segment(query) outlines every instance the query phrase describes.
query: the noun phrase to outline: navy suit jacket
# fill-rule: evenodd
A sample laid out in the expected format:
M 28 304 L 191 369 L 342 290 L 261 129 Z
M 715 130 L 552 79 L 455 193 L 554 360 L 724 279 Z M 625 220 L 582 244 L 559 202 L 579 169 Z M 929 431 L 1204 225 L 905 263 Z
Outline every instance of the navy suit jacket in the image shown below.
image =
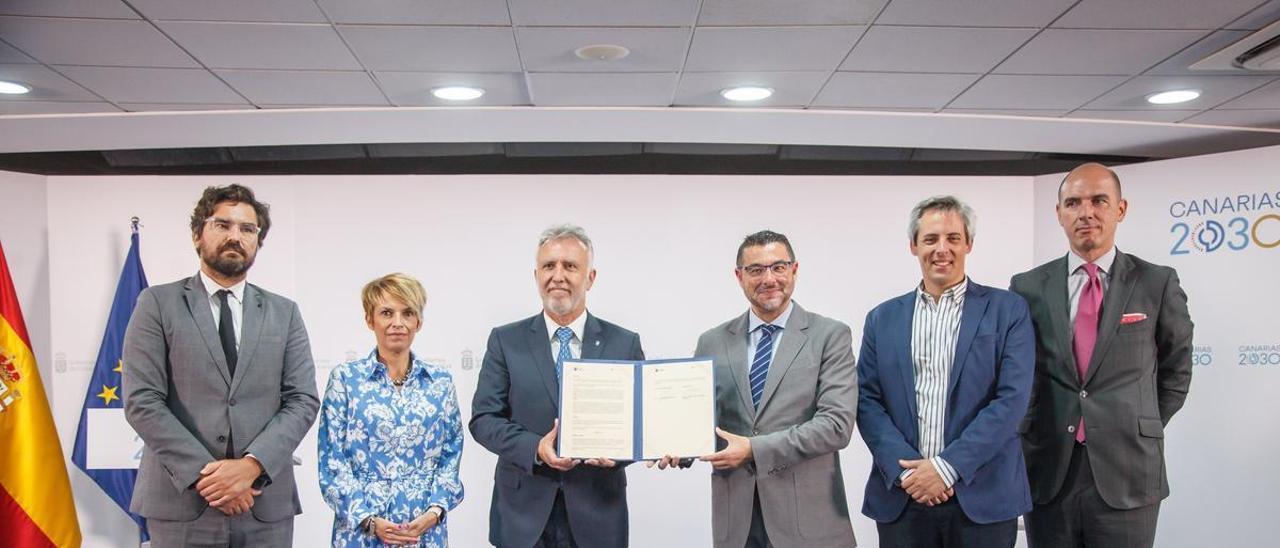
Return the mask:
M 539 441 L 551 428 L 558 415 L 559 389 L 545 319 L 542 314 L 496 328 L 490 334 L 473 401 L 469 428 L 476 441 L 498 456 L 491 508 L 489 541 L 497 547 L 532 547 L 545 528 L 558 491 L 562 489 L 573 537 L 579 546 L 622 547 L 628 544 L 628 517 L 626 499 L 626 474 L 622 463 L 611 470 L 582 464 L 565 473 L 534 462 Z M 582 359 L 644 360 L 639 335 L 588 314 L 582 337 Z
M 1026 412 L 1033 379 L 1035 356 L 1034 331 L 1025 299 L 1008 291 L 987 287 L 970 281 L 965 293 L 955 359 L 949 375 L 942 456 L 960 476 L 953 487 L 960 506 L 971 521 L 982 524 L 1012 519 L 1032 509 L 1021 444 L 1016 430 Z M 896 482 L 903 470 L 897 461 L 921 459 L 914 372 L 910 346 L 916 291 L 881 303 L 867 315 L 858 363 L 859 393 L 857 425 L 874 459 L 866 487 L 863 513 L 879 522 L 892 522 L 900 516 L 911 498 Z

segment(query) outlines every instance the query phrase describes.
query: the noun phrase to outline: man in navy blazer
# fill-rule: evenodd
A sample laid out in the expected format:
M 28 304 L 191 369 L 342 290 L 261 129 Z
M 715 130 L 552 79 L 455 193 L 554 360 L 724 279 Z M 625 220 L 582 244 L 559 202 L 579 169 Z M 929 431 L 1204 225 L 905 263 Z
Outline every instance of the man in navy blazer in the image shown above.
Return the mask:
M 1035 355 L 1034 333 L 1026 302 L 1014 293 L 977 284 L 965 277 L 965 256 L 973 249 L 973 210 L 952 196 L 928 198 L 912 209 L 909 226 L 910 250 L 919 259 L 923 280 L 914 291 L 880 304 L 867 315 L 858 363 L 859 388 L 857 426 L 874 458 L 864 496 L 863 513 L 877 522 L 881 546 L 931 547 L 936 546 L 1013 547 L 1017 536 L 1016 518 L 1032 507 L 1017 428 L 1026 411 L 1032 383 Z
M 559 457 L 555 452 L 559 401 L 559 362 L 568 358 L 631 360 L 645 359 L 638 335 L 586 312 L 586 294 L 595 280 L 590 239 L 580 227 L 563 225 L 546 229 L 539 242 L 534 274 L 545 308 L 533 317 L 495 328 L 490 335 L 473 401 L 469 428 L 475 440 L 498 456 L 491 507 L 489 540 L 494 546 L 528 548 L 623 547 L 628 545 L 628 518 L 624 465 L 608 459 L 577 460 Z

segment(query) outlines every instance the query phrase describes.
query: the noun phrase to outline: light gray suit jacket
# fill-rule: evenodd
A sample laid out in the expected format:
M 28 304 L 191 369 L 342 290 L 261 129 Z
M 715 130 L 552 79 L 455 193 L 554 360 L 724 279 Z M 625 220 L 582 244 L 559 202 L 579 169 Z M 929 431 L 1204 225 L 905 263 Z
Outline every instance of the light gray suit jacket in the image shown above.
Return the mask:
M 208 505 L 193 487 L 203 465 L 226 457 L 227 440 L 230 436 L 234 458 L 251 452 L 266 470 L 257 483 L 265 484 L 251 511 L 258 520 L 269 522 L 290 518 L 301 512 L 292 466 L 292 454 L 314 421 L 319 407 L 314 369 L 307 333 L 295 302 L 246 284 L 238 363 L 234 380 L 229 374 L 206 292 L 198 276 L 143 290 L 128 326 L 123 347 L 123 378 L 126 418 L 145 443 L 130 509 L 144 517 L 180 521 L 194 520 Z
M 778 548 L 856 546 L 837 452 L 848 445 L 855 423 L 857 400 L 856 368 L 850 328 L 841 322 L 805 311 L 797 302 L 792 311 L 768 373 L 759 411 L 753 409 L 748 382 L 749 352 L 748 313 L 701 334 L 694 355 L 715 357 L 716 410 L 718 426 L 731 433 L 750 437 L 755 461 L 734 470 L 712 472 L 713 535 L 716 548 L 740 548 L 746 542 L 751 522 L 754 494 L 758 489 L 764 522 L 771 543 Z

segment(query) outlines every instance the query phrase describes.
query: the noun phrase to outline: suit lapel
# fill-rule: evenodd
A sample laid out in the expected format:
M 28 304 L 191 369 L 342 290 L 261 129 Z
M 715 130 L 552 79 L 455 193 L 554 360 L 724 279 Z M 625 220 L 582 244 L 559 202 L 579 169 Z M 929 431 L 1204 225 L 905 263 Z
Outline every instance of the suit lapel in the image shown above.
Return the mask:
M 749 416 L 754 408 L 750 397 L 749 380 L 749 366 L 750 358 L 749 354 L 754 350 L 750 348 L 748 332 L 749 324 L 748 313 L 745 313 L 728 326 L 728 335 L 724 341 L 724 347 L 721 352 L 720 356 L 728 356 L 729 363 L 727 364 L 731 369 L 731 374 L 737 386 L 743 408 Z
M 231 378 L 216 328 L 214 324 L 209 297 L 198 274 L 188 279 L 185 285 L 184 298 L 189 311 L 208 349 L 216 368 L 228 386 L 231 386 Z
M 757 419 L 765 409 L 770 399 L 777 390 L 780 383 L 800 352 L 807 342 L 807 336 L 806 331 L 809 324 L 809 314 L 797 303 L 792 302 L 793 309 L 782 332 L 782 339 L 770 363 L 759 407 L 756 413 Z M 749 353 L 754 351 L 750 348 Z
M 1109 287 L 1105 293 L 1100 318 L 1098 335 L 1083 385 L 1087 385 L 1090 379 L 1094 377 L 1113 340 L 1123 312 L 1132 293 L 1136 278 L 1132 273 L 1132 264 L 1126 254 L 1117 251 L 1112 267 L 1112 271 L 1109 275 Z
M 897 313 L 890 331 L 894 338 L 891 342 L 892 355 L 883 357 L 881 363 L 896 363 L 902 378 L 905 391 L 904 395 L 912 415 L 911 425 L 917 424 L 918 416 L 916 386 L 914 375 L 914 365 L 911 349 L 911 335 L 913 327 L 914 309 L 918 297 L 915 291 L 899 298 L 897 304 Z
M 954 360 L 950 370 L 947 391 L 947 401 L 951 401 L 951 396 L 956 387 L 974 339 L 979 326 L 982 322 L 989 304 L 986 288 L 970 281 L 964 297 L 964 301 Z
M 262 294 L 255 286 L 247 284 L 243 293 L 241 331 L 237 363 L 237 373 L 232 380 L 230 394 L 235 394 L 252 363 L 252 358 L 260 340 L 264 314 Z
M 528 347 L 528 355 L 532 356 L 537 373 L 541 378 L 549 396 L 555 408 L 559 409 L 559 385 L 555 370 L 555 361 L 551 355 L 550 342 L 547 332 L 547 327 L 543 314 L 539 313 L 529 321 L 526 333 L 526 343 Z
M 1055 342 L 1058 346 L 1059 354 L 1068 358 L 1062 362 L 1068 370 L 1058 372 L 1064 378 L 1068 378 L 1078 385 L 1080 381 L 1075 362 L 1072 344 L 1074 329 L 1071 323 L 1067 284 L 1067 261 L 1065 256 L 1049 264 L 1044 280 L 1044 290 L 1043 298 L 1048 309 L 1052 324 L 1051 332 L 1055 335 Z
M 584 333 L 580 335 L 582 344 L 581 354 L 581 358 L 585 360 L 598 359 L 603 355 L 604 345 L 602 334 L 603 328 L 601 322 L 588 312 L 584 326 Z

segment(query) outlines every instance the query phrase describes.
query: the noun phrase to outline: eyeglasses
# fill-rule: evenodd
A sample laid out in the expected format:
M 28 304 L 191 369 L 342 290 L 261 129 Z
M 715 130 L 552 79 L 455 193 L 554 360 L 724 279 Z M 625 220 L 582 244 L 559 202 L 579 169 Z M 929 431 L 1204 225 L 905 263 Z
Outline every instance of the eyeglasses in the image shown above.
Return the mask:
M 204 222 L 211 225 L 212 230 L 215 234 L 222 235 L 230 234 L 233 230 L 248 236 L 257 236 L 261 231 L 260 227 L 251 223 L 238 223 L 225 219 L 214 217 L 208 217 Z
M 753 278 L 762 276 L 767 270 L 776 276 L 782 276 L 790 273 L 790 267 L 794 265 L 794 261 L 780 261 L 767 265 L 752 264 L 739 267 L 737 268 L 748 276 Z

